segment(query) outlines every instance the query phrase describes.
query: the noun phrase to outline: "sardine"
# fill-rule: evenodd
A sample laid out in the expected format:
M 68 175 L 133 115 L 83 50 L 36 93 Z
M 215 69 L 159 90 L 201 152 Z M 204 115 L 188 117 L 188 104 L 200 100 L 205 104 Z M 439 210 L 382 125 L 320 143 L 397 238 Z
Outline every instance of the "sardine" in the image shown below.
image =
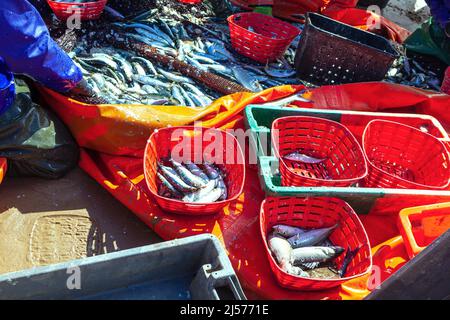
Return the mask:
M 133 71 L 138 75 L 142 76 L 146 76 L 146 72 L 144 68 L 137 62 L 133 62 L 132 64 L 133 68 Z
M 234 75 L 240 84 L 241 84 L 246 88 L 251 91 L 254 92 L 262 91 L 263 90 L 261 86 L 256 79 L 250 77 L 246 71 L 236 65 L 231 67 L 231 71 L 232 70 Z
M 217 201 L 220 197 L 222 193 L 222 190 L 218 188 L 214 188 L 212 191 L 200 198 L 198 200 L 199 203 L 212 203 Z
M 287 225 L 280 224 L 278 225 L 274 225 L 272 228 L 276 233 L 288 238 L 295 236 L 299 234 L 302 234 L 306 232 L 306 230 L 298 227 L 295 227 Z
M 193 92 L 197 97 L 200 101 L 202 101 L 205 106 L 210 105 L 213 101 L 210 99 L 202 92 L 196 87 L 194 85 L 187 83 L 185 83 L 181 84 Z
M 326 262 L 337 257 L 345 251 L 345 249 L 341 247 L 335 246 L 333 247 L 305 247 L 293 249 L 291 252 L 290 261 L 293 265 L 299 265 L 307 263 L 316 262 Z
M 190 192 L 197 190 L 197 188 L 193 186 L 186 184 L 178 175 L 172 168 L 164 166 L 160 164 L 158 164 L 159 169 L 160 169 L 162 174 L 174 188 L 183 193 Z
M 180 86 L 179 88 L 184 98 L 187 103 L 187 106 L 194 107 L 196 107 L 197 106 L 191 98 L 184 89 L 184 88 Z
M 175 40 L 176 38 L 171 29 L 165 20 L 161 19 L 158 19 L 161 24 L 162 27 L 167 35 L 169 35 L 172 40 Z
M 207 71 L 208 70 L 207 67 L 204 66 L 194 59 L 188 56 L 186 56 L 186 60 L 195 67 L 203 71 Z
M 207 179 L 206 181 L 190 172 L 189 170 L 180 163 L 172 159 L 170 159 L 170 161 L 173 166 L 182 179 L 184 181 L 188 184 L 195 187 L 200 188 L 202 188 L 206 186 L 207 182 Z
M 166 78 L 171 81 L 182 83 L 194 83 L 194 81 L 192 79 L 179 75 L 174 74 L 170 72 L 168 72 L 160 68 L 157 68 L 158 72 Z
M 209 57 L 205 54 L 192 54 L 192 52 L 190 56 L 197 61 L 203 63 L 210 64 L 214 64 L 216 63 L 214 59 L 210 57 Z
M 198 190 L 192 193 L 188 193 L 183 197 L 183 201 L 186 202 L 193 202 L 191 203 L 199 202 L 203 202 L 205 198 L 206 197 L 215 189 L 216 185 L 216 181 L 214 180 L 210 180 L 205 184 L 204 188 Z
M 173 186 L 163 175 L 158 172 L 157 171 L 157 176 L 160 181 L 161 181 L 162 185 L 164 185 L 173 197 L 178 198 L 179 198 L 183 195 L 181 193 L 176 190 Z
M 218 178 L 220 174 L 219 173 L 213 166 L 213 165 L 210 164 L 206 162 L 202 164 L 205 172 L 210 179 L 216 179 Z
M 203 107 L 208 105 L 203 102 L 205 101 L 200 100 L 198 96 L 191 92 L 186 92 L 188 97 L 192 100 L 194 106 Z
M 174 85 L 172 88 L 172 95 L 178 102 L 179 100 L 179 104 L 184 106 L 186 105 L 186 101 L 185 101 L 180 89 L 178 86 Z
M 79 60 L 87 62 L 97 63 L 102 64 L 111 68 L 115 71 L 118 67 L 117 63 L 115 62 L 108 56 L 104 54 L 94 54 L 93 53 L 92 58 L 79 58 Z
M 156 79 L 149 76 L 145 76 L 133 75 L 134 76 L 132 78 L 136 81 L 145 85 L 149 85 L 158 87 L 159 86 L 167 88 L 171 87 L 170 86 L 170 84 L 166 83 Z
M 143 90 L 148 94 L 158 94 L 158 92 L 153 86 L 147 85 L 143 85 L 142 87 L 142 91 Z
M 208 181 L 210 180 L 206 174 L 194 163 L 190 162 L 185 162 L 184 164 L 189 171 L 200 178 L 204 181 Z
M 317 244 L 328 238 L 331 233 L 337 226 L 337 224 L 331 227 L 310 230 L 305 232 L 291 237 L 287 240 L 293 248 L 312 246 Z
M 157 75 L 158 74 L 152 63 L 148 60 L 144 58 L 140 57 L 132 57 L 131 60 L 132 61 L 143 63 L 143 64 L 147 70 L 148 71 L 152 73 L 153 75 Z
M 297 151 L 290 153 L 287 155 L 283 156 L 283 159 L 286 160 L 290 161 L 297 162 L 312 164 L 317 164 L 322 162 L 326 160 L 325 158 L 318 159 L 301 153 Z
M 175 43 L 173 42 L 172 38 L 162 31 L 157 25 L 153 25 L 153 28 L 159 36 L 163 38 L 171 47 L 175 47 Z
M 275 234 L 271 234 L 268 238 L 268 245 L 270 250 L 274 256 L 277 262 L 281 265 L 290 262 L 292 249 L 289 243 L 283 238 Z

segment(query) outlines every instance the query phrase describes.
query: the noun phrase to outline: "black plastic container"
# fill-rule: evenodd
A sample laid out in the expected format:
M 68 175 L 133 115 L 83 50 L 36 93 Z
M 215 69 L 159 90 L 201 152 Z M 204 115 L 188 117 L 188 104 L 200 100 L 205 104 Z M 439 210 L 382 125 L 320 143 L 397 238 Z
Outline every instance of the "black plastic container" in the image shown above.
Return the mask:
M 358 7 L 361 8 L 366 8 L 373 5 L 380 7 L 380 9 L 384 9 L 386 7 L 390 0 L 359 0 L 358 3 Z
M 296 53 L 295 62 L 298 77 L 303 80 L 318 85 L 332 85 L 357 82 L 380 81 L 384 78 L 392 63 L 399 54 L 387 39 L 369 32 L 350 26 L 316 13 L 307 13 L 305 28 Z

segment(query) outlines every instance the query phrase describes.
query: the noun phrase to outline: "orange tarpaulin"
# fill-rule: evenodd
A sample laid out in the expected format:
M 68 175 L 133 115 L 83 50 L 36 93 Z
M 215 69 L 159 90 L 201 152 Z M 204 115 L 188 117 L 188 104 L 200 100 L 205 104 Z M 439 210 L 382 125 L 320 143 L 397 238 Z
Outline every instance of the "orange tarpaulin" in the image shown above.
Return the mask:
M 374 254 L 374 274 L 371 278 L 352 280 L 339 287 L 330 290 L 317 292 L 298 292 L 284 289 L 277 284 L 268 264 L 259 232 L 259 206 L 265 195 L 259 185 L 257 172 L 249 168 L 246 175 L 246 181 L 243 194 L 237 200 L 213 216 L 197 217 L 181 216 L 161 211 L 151 197 L 144 180 L 142 155 L 146 140 L 153 129 L 170 124 L 191 124 L 197 120 L 204 120 L 203 125 L 211 127 L 242 127 L 242 110 L 246 105 L 280 98 L 301 90 L 303 86 L 284 86 L 266 90 L 257 94 L 241 93 L 221 98 L 209 107 L 198 110 L 182 107 L 126 106 L 96 106 L 82 104 L 42 88 L 43 96 L 68 126 L 82 147 L 80 166 L 99 183 L 133 212 L 165 240 L 207 232 L 212 233 L 219 237 L 227 251 L 240 280 L 249 296 L 274 299 L 361 299 L 369 293 L 369 288 L 374 287 L 409 260 L 396 227 L 396 215 L 383 213 L 378 215 L 374 212 L 360 216 L 369 236 Z M 383 83 L 366 83 L 324 87 L 306 92 L 304 96 L 311 99 L 312 103 L 298 103 L 302 107 L 374 111 L 389 110 L 429 113 L 442 120 L 445 126 L 450 124 L 447 114 L 450 106 L 450 96 L 402 86 Z
M 188 125 L 201 120 L 204 127 L 233 127 L 236 123 L 240 123 L 243 117 L 242 112 L 246 105 L 261 103 L 282 98 L 304 89 L 304 86 L 282 86 L 268 89 L 259 93 L 238 93 L 220 98 L 214 102 L 211 106 L 203 108 L 194 108 L 167 106 L 88 105 L 72 100 L 45 88 L 41 88 L 42 96 L 46 103 L 54 109 L 73 134 L 80 146 L 106 153 L 118 155 L 141 156 L 147 140 L 153 129 L 170 125 Z M 440 120 L 443 125 L 450 125 L 450 113 L 442 111 L 450 107 L 449 96 L 447 95 L 406 86 L 379 82 L 372 83 L 360 83 L 335 86 L 325 86 L 306 92 L 305 97 L 311 99 L 312 103 L 298 103 L 298 106 L 310 108 L 346 110 L 375 111 L 398 111 L 427 114 L 434 116 Z

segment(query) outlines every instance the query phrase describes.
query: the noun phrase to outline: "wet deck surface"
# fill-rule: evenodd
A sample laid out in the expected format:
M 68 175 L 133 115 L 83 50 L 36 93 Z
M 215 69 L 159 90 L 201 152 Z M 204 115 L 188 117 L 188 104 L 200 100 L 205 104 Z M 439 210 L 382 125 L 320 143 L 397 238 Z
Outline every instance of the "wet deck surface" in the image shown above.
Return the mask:
M 115 199 L 78 167 L 60 180 L 47 180 L 35 178 L 13 178 L 7 177 L 0 187 L 0 274 L 19 270 L 41 265 L 45 265 L 103 253 L 116 251 L 151 244 L 162 240 L 153 232 L 130 211 Z

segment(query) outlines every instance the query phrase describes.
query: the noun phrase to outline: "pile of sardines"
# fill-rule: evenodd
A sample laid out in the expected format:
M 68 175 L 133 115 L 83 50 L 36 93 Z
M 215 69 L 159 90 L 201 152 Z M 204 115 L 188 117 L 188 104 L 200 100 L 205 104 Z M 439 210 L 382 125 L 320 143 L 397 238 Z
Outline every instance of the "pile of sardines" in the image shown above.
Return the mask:
M 120 40 L 129 39 L 149 45 L 155 48 L 161 53 L 185 62 L 201 70 L 213 73 L 238 83 L 254 92 L 278 85 L 300 83 L 295 77 L 293 66 L 296 45 L 300 39 L 294 40 L 293 47 L 288 48 L 285 56 L 275 63 L 264 65 L 254 63 L 234 52 L 230 42 L 228 26 L 222 23 L 210 22 L 204 25 L 198 25 L 191 22 L 185 25 L 178 21 L 158 17 L 152 11 L 127 22 L 115 22 L 107 36 Z M 79 45 L 69 54 L 80 68 L 88 82 L 96 93 L 112 104 L 178 105 L 193 107 L 201 107 L 208 106 L 221 95 L 170 69 L 170 66 L 157 65 L 149 60 L 134 54 L 132 50 L 128 51 L 117 49 L 110 46 L 102 46 L 101 42 L 87 40 L 93 37 L 92 32 L 86 32 Z
M 349 247 L 347 251 L 342 247 L 333 245 L 328 238 L 337 225 L 328 228 L 308 229 L 279 224 L 272 227 L 272 231 L 269 235 L 267 241 L 271 252 L 282 270 L 292 275 L 311 278 L 339 279 L 345 276 L 349 264 L 357 253 L 359 248 L 352 251 Z M 342 266 L 338 269 L 334 261 L 338 257 L 345 252 L 346 251 Z
M 211 163 L 207 162 L 202 163 L 200 166 L 192 162 L 186 162 L 182 163 L 170 159 L 164 163 L 158 163 L 158 169 L 157 173 L 158 183 L 158 194 L 163 197 L 180 200 L 191 203 L 212 203 L 218 201 L 226 200 L 228 195 L 227 188 L 224 178 L 225 174 L 218 167 Z
M 386 82 L 395 83 L 411 86 L 423 89 L 430 90 L 440 91 L 441 82 L 436 73 L 432 71 L 428 70 L 418 62 L 413 59 L 408 58 L 405 54 L 396 60 L 395 60 L 392 66 L 387 73 L 385 79 Z

